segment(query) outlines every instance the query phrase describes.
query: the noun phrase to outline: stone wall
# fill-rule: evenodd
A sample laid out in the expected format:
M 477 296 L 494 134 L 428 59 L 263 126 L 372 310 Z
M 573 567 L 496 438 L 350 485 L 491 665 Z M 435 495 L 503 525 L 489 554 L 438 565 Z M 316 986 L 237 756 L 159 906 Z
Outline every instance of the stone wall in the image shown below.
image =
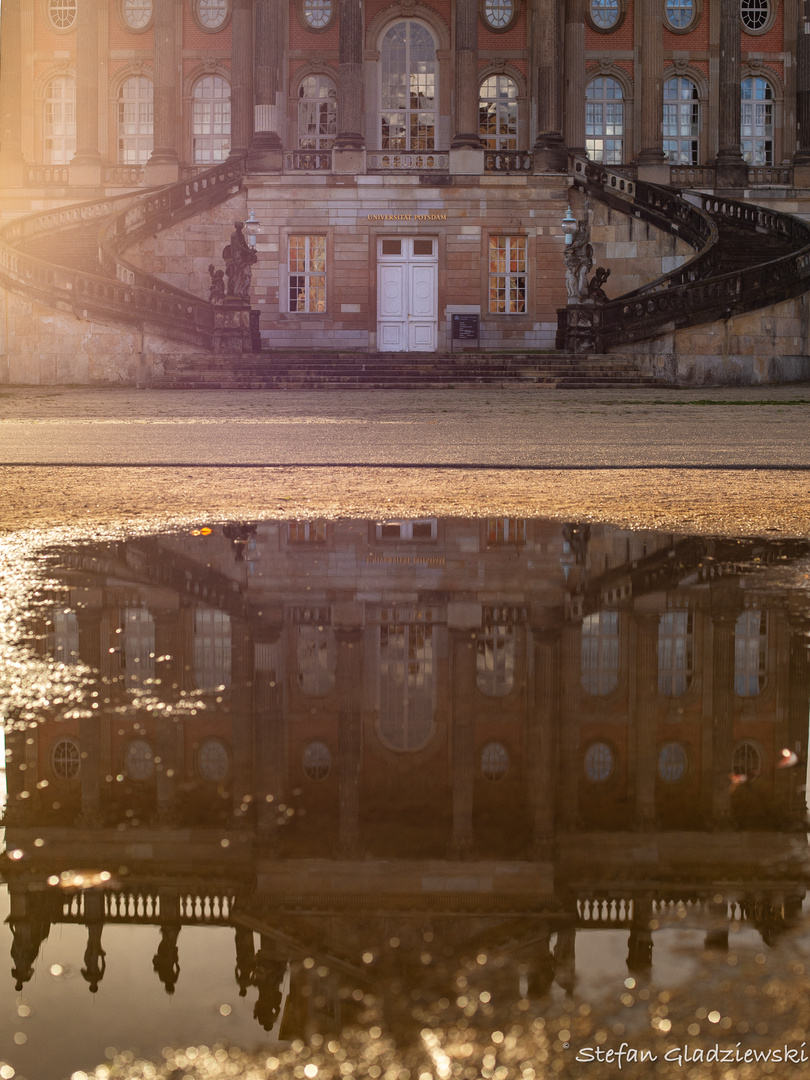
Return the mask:
M 765 309 L 708 324 L 667 333 L 655 340 L 622 347 L 615 351 L 638 359 L 644 369 L 669 382 L 680 385 L 743 385 L 793 382 L 810 380 L 810 301 L 807 294 Z

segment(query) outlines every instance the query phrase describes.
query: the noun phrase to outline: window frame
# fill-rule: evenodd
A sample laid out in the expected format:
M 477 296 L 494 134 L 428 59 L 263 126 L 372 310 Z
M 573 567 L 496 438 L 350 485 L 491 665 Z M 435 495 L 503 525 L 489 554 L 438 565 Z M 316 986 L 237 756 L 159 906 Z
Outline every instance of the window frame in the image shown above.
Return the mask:
M 512 10 L 510 17 L 502 26 L 494 26 L 487 18 L 486 11 L 489 0 L 479 0 L 479 17 L 486 30 L 492 33 L 501 34 L 510 31 L 514 26 L 520 14 L 521 8 L 521 0 L 511 0 Z
M 598 23 L 594 17 L 593 10 L 594 4 L 597 0 L 589 0 L 586 9 L 586 18 L 588 26 L 595 32 L 599 34 L 609 34 L 618 30 L 622 25 L 626 16 L 627 8 L 627 0 L 617 0 L 618 6 L 618 13 L 616 19 L 611 25 L 605 26 Z
M 299 21 L 304 29 L 309 32 L 318 34 L 327 32 L 334 26 L 335 22 L 338 4 L 338 0 L 330 0 L 331 12 L 327 22 L 320 26 L 314 26 L 307 20 L 305 11 L 307 0 L 299 0 L 295 6 L 296 14 Z
M 669 32 L 674 34 L 681 35 L 690 33 L 698 27 L 703 13 L 703 5 L 702 0 L 692 0 L 692 17 L 688 24 L 681 26 L 676 26 L 670 22 L 667 14 L 668 4 L 667 0 L 662 0 L 664 29 Z
M 481 776 L 489 783 L 501 783 L 506 779 L 510 771 L 511 759 L 508 749 L 501 740 L 491 740 L 484 745 L 481 751 L 479 760 Z
M 126 0 L 120 0 L 116 5 L 116 14 L 119 22 L 127 33 L 140 34 L 148 32 L 154 26 L 155 0 L 151 0 L 151 9 L 149 19 L 141 26 L 134 26 L 127 21 L 125 12 Z
M 196 166 L 201 165 L 205 166 L 218 164 L 225 161 L 230 154 L 232 135 L 232 117 L 231 102 L 232 84 L 226 76 L 219 71 L 199 73 L 195 76 L 191 88 L 191 122 L 190 127 L 192 164 Z M 227 102 L 228 126 L 227 138 L 212 131 L 197 133 L 195 127 L 197 120 L 195 115 L 198 104 L 213 106 L 218 102 Z M 196 148 L 198 139 L 203 142 L 210 140 L 212 147 L 215 140 L 222 139 L 227 141 L 227 150 L 222 157 L 198 157 Z M 196 93 L 198 87 L 208 80 L 218 79 L 228 88 L 228 97 L 198 97 Z M 213 119 L 209 121 L 209 127 L 214 125 Z
M 741 31 L 747 35 L 752 36 L 760 36 L 769 32 L 773 25 L 776 18 L 777 8 L 778 5 L 772 0 L 740 0 L 739 17 Z M 752 28 L 746 25 L 743 16 L 743 3 L 762 3 L 767 4 L 768 12 L 762 26 L 758 28 Z
M 58 783 L 69 785 L 77 782 L 81 774 L 81 752 L 79 740 L 75 736 L 69 735 L 60 735 L 52 743 L 48 752 L 48 762 L 51 774 Z M 75 752 L 75 758 L 71 757 L 71 761 L 75 761 L 75 769 L 70 776 L 61 774 L 56 767 L 56 756 L 58 748 L 63 745 L 69 745 Z
M 669 100 L 663 96 L 662 133 L 662 147 L 667 163 L 679 167 L 694 167 L 701 162 L 701 146 L 703 130 L 704 108 L 704 100 L 701 84 L 692 72 L 684 72 L 671 69 L 663 73 L 662 96 L 669 82 L 687 80 L 695 87 L 696 95 L 689 99 L 679 97 Z M 667 141 L 678 141 L 680 155 L 681 143 L 694 142 L 694 161 L 685 162 L 671 158 L 665 147 Z M 688 136 L 680 134 L 681 122 L 680 115 L 682 106 L 687 105 L 696 110 L 697 120 L 695 133 Z M 666 134 L 666 111 L 668 106 L 676 105 L 678 109 L 678 134 L 669 140 Z
M 486 318 L 505 318 L 526 317 L 530 314 L 530 280 L 529 273 L 531 262 L 531 253 L 529 249 L 529 237 L 524 233 L 506 234 L 499 232 L 494 232 L 486 236 L 487 249 L 485 258 L 486 288 Z M 503 278 L 505 287 L 509 295 L 504 300 L 505 305 L 517 302 L 511 299 L 512 289 L 511 279 L 523 282 L 523 310 L 501 310 L 493 309 L 493 303 L 498 304 L 497 295 L 493 300 L 493 289 L 498 290 L 497 278 Z M 513 241 L 521 241 L 523 250 L 523 270 L 511 270 L 511 265 L 514 261 L 511 254 Z M 504 250 L 504 266 L 509 265 L 510 269 L 502 271 L 492 269 L 493 261 L 499 261 L 500 247 L 493 248 L 493 240 L 496 244 L 500 240 L 506 240 L 507 244 Z M 497 255 L 493 260 L 493 249 Z
M 75 74 L 71 72 L 64 72 L 51 75 L 47 80 L 43 88 L 42 109 L 42 144 L 43 164 L 61 166 L 69 164 L 75 154 L 77 134 L 76 102 L 77 82 Z M 73 117 L 72 121 L 65 121 L 61 126 L 70 127 L 72 122 L 72 134 L 64 134 L 60 135 L 48 134 L 48 126 L 47 113 L 49 104 L 54 102 L 65 103 L 72 106 Z M 64 80 L 73 86 L 73 98 L 49 98 L 49 88 L 59 80 Z M 64 140 L 64 145 L 61 156 L 65 160 L 55 160 L 50 157 L 45 142 L 50 138 Z
M 320 70 L 308 72 L 298 79 L 295 97 L 295 128 L 297 149 L 315 153 L 331 150 L 338 132 L 338 113 L 337 80 L 334 73 Z M 301 106 L 306 102 L 320 103 L 322 100 L 325 104 L 331 102 L 334 108 L 334 133 L 322 136 L 319 132 L 312 136 L 302 136 L 301 125 Z M 302 97 L 301 91 L 308 79 L 327 80 L 335 90 L 333 98 Z M 316 146 L 303 146 L 301 141 L 308 141 L 308 137 L 315 142 Z
M 206 736 L 201 739 L 194 756 L 194 765 L 196 774 L 200 780 L 207 784 L 223 784 L 230 778 L 232 770 L 232 758 L 227 744 L 220 738 L 213 736 Z M 211 746 L 216 746 L 224 752 L 225 762 L 225 772 L 217 778 L 205 775 L 201 766 L 201 762 L 205 749 Z
M 116 114 L 115 118 L 116 130 L 116 160 L 119 165 L 137 166 L 146 164 L 154 148 L 154 84 L 150 75 L 138 73 L 130 73 L 121 80 L 116 98 Z M 129 136 L 122 134 L 122 112 L 126 102 L 123 96 L 124 87 L 133 80 L 143 80 L 148 83 L 152 92 L 148 99 L 149 109 L 149 126 L 151 130 L 148 136 L 139 132 Z M 122 154 L 122 141 L 126 139 L 145 140 L 148 146 L 145 156 L 142 160 L 125 160 Z M 141 100 L 148 100 L 137 97 L 129 100 L 133 104 L 140 105 Z M 139 118 L 135 123 L 138 128 L 143 122 Z
M 64 26 L 59 26 L 53 19 L 52 12 L 52 8 L 59 5 L 59 0 L 44 0 L 43 5 L 43 12 L 45 21 L 50 31 L 57 34 L 63 34 L 74 33 L 76 30 L 78 14 L 78 0 L 73 0 L 72 5 L 70 0 L 62 0 L 62 7 L 72 7 L 73 12 L 73 16 L 69 24 Z
M 613 747 L 604 740 L 596 739 L 587 746 L 583 755 L 582 762 L 583 772 L 586 780 L 591 784 L 597 786 L 609 783 L 616 773 L 616 753 Z M 599 763 L 593 761 L 595 754 L 605 750 L 607 757 L 607 772 L 602 775 L 594 775 L 595 771 L 591 766 Z
M 232 5 L 230 0 L 224 0 L 225 6 L 225 14 L 222 21 L 216 26 L 212 27 L 205 24 L 200 15 L 200 0 L 190 0 L 190 11 L 196 27 L 204 33 L 211 34 L 216 34 L 222 32 L 229 24 L 232 13 Z
M 600 71 L 596 71 L 586 83 L 586 100 L 585 104 L 586 124 L 586 133 L 585 138 L 586 154 L 590 160 L 600 162 L 607 165 L 618 165 L 623 164 L 628 135 L 627 129 L 628 105 L 624 84 L 614 73 Z M 607 128 L 608 124 L 605 115 L 605 107 L 611 99 L 603 95 L 598 98 L 588 98 L 588 89 L 600 79 L 610 81 L 618 86 L 621 92 L 621 97 L 613 100 L 619 102 L 621 106 L 621 133 L 618 137 L 605 134 L 589 136 L 593 142 L 599 140 L 605 142 L 609 139 L 620 142 L 620 148 L 619 161 L 604 159 L 604 145 L 601 158 L 592 157 L 588 149 L 588 106 L 596 104 L 601 105 L 601 127 Z
M 776 163 L 777 107 L 778 103 L 777 89 L 772 80 L 760 72 L 749 72 L 743 74 L 740 84 L 741 88 L 740 140 L 743 159 L 750 168 L 772 168 Z M 771 113 L 770 128 L 770 136 L 761 140 L 766 143 L 770 142 L 770 161 L 757 162 L 752 148 L 752 157 L 750 161 L 745 157 L 745 143 L 746 139 L 755 144 L 759 136 L 755 134 L 744 138 L 743 131 L 744 121 L 743 112 L 747 105 L 752 106 L 755 114 L 756 106 L 760 99 L 755 96 L 747 100 L 743 98 L 742 89 L 747 80 L 755 84 L 757 80 L 761 80 L 770 90 L 770 98 L 761 99 L 763 103 L 769 104 Z M 758 126 L 754 122 L 752 130 Z
M 424 20 L 403 15 L 387 23 L 379 37 L 379 52 L 376 100 L 377 104 L 376 122 L 377 134 L 374 141 L 379 140 L 380 150 L 403 154 L 435 153 L 439 151 L 441 65 L 439 55 L 441 45 L 432 26 Z M 384 51 L 386 38 L 393 29 L 404 22 L 408 28 L 406 50 L 408 62 L 406 76 L 409 80 L 413 72 L 410 62 L 411 54 L 411 27 L 417 26 L 427 33 L 433 44 L 433 88 L 432 107 L 428 109 L 412 108 L 409 103 L 403 110 L 396 107 L 385 108 L 383 102 L 384 80 Z M 395 136 L 392 140 L 389 128 L 388 145 L 384 136 L 384 117 L 403 112 L 405 117 L 404 128 L 405 147 L 391 144 L 400 140 Z M 412 146 L 412 117 L 417 117 L 417 130 L 419 113 L 431 116 L 430 134 L 425 136 L 425 142 L 430 145 Z
M 291 230 L 285 236 L 286 253 L 285 260 L 285 286 L 284 301 L 286 313 L 294 317 L 323 318 L 329 313 L 329 236 L 327 232 L 304 233 Z M 306 270 L 293 272 L 292 267 L 292 243 L 295 238 L 303 238 L 305 242 L 305 268 L 310 264 L 310 241 L 317 238 L 323 240 L 323 271 Z M 323 280 L 323 308 L 319 310 L 309 310 L 310 281 L 313 276 L 321 276 Z M 292 308 L 291 294 L 292 279 L 294 277 L 304 277 L 305 302 L 307 306 L 303 311 Z
M 488 72 L 480 79 L 478 93 L 479 135 L 486 151 L 491 153 L 520 151 L 522 141 L 521 104 L 521 87 L 514 75 L 508 72 Z M 483 86 L 491 80 L 495 80 L 497 85 L 501 79 L 508 80 L 515 88 L 514 98 L 504 97 L 497 91 L 495 97 L 483 97 Z M 502 116 L 502 105 L 514 107 L 514 132 L 509 131 L 503 136 L 500 131 Z M 485 103 L 494 106 L 494 114 L 496 129 L 494 134 L 484 131 L 482 121 L 482 109 Z M 512 146 L 499 144 L 504 140 L 514 142 Z M 492 146 L 488 145 L 490 141 L 496 144 Z

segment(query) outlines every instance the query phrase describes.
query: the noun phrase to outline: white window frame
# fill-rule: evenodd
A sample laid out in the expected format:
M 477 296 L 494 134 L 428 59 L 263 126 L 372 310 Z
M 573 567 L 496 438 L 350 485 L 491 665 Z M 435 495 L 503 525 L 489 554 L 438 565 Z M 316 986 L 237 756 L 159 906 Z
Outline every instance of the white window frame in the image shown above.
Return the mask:
M 287 235 L 287 309 L 289 313 L 297 315 L 306 314 L 325 314 L 327 310 L 327 242 L 325 234 L 294 234 Z M 299 247 L 298 241 L 304 241 Z
M 687 166 L 698 165 L 700 158 L 700 138 L 701 120 L 700 89 L 695 79 L 688 75 L 671 75 L 664 80 L 663 131 L 663 148 L 667 161 L 674 165 Z M 677 96 L 667 97 L 667 88 L 677 87 Z M 687 84 L 692 88 L 689 97 L 682 96 Z
M 324 73 L 311 73 L 303 78 L 299 85 L 297 107 L 297 141 L 299 149 L 314 150 L 328 150 L 332 148 L 337 132 L 337 87 L 334 79 Z M 304 91 L 312 80 L 315 84 L 315 95 L 305 95 Z M 326 90 L 325 95 L 320 92 Z
M 48 82 L 45 89 L 45 98 L 43 106 L 43 160 L 45 165 L 66 165 L 72 160 L 76 149 L 76 80 L 71 74 L 55 75 Z M 58 85 L 61 91 L 58 96 L 53 93 Z
M 225 160 L 230 152 L 231 126 L 231 111 L 230 84 L 222 75 L 209 74 L 198 77 L 192 89 L 192 159 L 194 164 L 215 164 Z
M 741 122 L 740 139 L 743 158 L 746 163 L 755 167 L 769 167 L 774 165 L 775 101 L 774 88 L 768 79 L 760 75 L 748 75 L 741 80 Z M 760 84 L 766 91 L 765 96 L 759 97 Z M 750 83 L 750 96 L 746 96 L 746 88 Z
M 624 89 L 620 81 L 612 76 L 601 74 L 590 80 L 586 88 L 586 153 L 591 160 L 601 162 L 608 165 L 616 165 L 623 163 L 625 130 L 624 123 L 625 108 Z M 618 89 L 619 96 L 611 95 L 607 92 L 614 87 Z M 595 96 L 597 90 L 601 91 L 600 96 Z
M 119 164 L 130 165 L 141 165 L 147 162 L 152 152 L 154 143 L 154 118 L 153 85 L 151 79 L 146 76 L 132 75 L 123 80 L 119 89 L 117 125 L 117 159 Z M 124 95 L 129 90 L 129 96 Z M 132 94 L 134 88 L 137 92 Z
M 430 542 L 436 540 L 438 519 L 433 518 L 425 519 L 378 521 L 375 526 L 375 537 L 377 541 L 386 542 L 406 541 L 411 542 Z M 398 530 L 395 534 L 394 529 Z
M 488 246 L 489 262 L 488 287 L 488 310 L 490 315 L 526 315 L 528 311 L 528 276 L 527 237 L 523 235 L 498 235 L 489 236 Z
M 381 149 L 404 152 L 423 152 L 435 150 L 438 124 L 439 92 L 439 65 L 437 57 L 438 46 L 434 33 L 427 24 L 413 19 L 399 19 L 387 27 L 380 40 L 379 127 Z M 386 70 L 386 39 L 399 26 L 406 26 L 405 55 L 404 70 L 390 73 Z M 432 60 L 412 62 L 412 40 L 415 28 L 424 33 L 433 44 Z M 432 84 L 432 96 L 429 105 L 412 107 L 414 76 L 425 75 L 425 84 Z M 394 81 L 388 75 L 403 76 L 402 91 L 405 96 L 397 105 L 393 103 L 393 89 L 386 89 L 386 83 Z M 391 134 L 391 118 L 396 115 L 402 118 L 403 135 Z M 427 63 L 430 69 L 420 73 L 413 69 L 421 63 Z M 386 92 L 392 95 L 391 104 L 386 104 Z M 420 123 L 420 117 L 424 117 L 424 123 Z
M 479 134 L 485 148 L 490 151 L 516 151 L 520 145 L 519 108 L 519 88 L 516 80 L 507 74 L 494 73 L 487 76 L 481 83 L 479 89 Z

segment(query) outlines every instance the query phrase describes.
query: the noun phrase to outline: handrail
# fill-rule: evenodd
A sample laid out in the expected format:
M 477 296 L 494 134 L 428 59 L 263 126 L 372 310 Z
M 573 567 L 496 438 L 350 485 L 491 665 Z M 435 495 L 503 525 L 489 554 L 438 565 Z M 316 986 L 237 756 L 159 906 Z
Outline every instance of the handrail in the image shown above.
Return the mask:
M 169 284 L 124 260 L 119 252 L 133 243 L 213 206 L 239 190 L 244 169 L 243 159 L 228 160 L 192 177 L 143 194 L 108 197 L 15 219 L 0 229 L 0 280 L 9 289 L 22 291 L 46 305 L 73 312 L 79 317 L 109 320 L 139 329 L 151 329 L 166 337 L 204 347 L 211 347 L 213 330 L 213 311 L 208 301 Z M 57 231 L 63 231 L 95 221 L 103 221 L 99 236 L 99 263 L 109 277 L 56 265 L 23 251 L 18 244 Z
M 676 270 L 591 310 L 594 325 L 591 346 L 599 351 L 656 336 L 664 330 L 690 326 L 760 308 L 804 293 L 810 286 L 810 226 L 796 218 L 765 208 L 716 195 L 690 193 L 698 204 L 683 199 L 677 191 L 633 180 L 633 190 L 618 196 L 611 178 L 619 174 L 594 163 L 574 160 L 574 181 L 589 194 L 628 214 L 637 214 L 694 244 L 698 237 L 704 241 L 696 255 Z M 718 274 L 718 222 L 744 231 L 769 235 L 797 248 L 786 255 L 723 274 Z

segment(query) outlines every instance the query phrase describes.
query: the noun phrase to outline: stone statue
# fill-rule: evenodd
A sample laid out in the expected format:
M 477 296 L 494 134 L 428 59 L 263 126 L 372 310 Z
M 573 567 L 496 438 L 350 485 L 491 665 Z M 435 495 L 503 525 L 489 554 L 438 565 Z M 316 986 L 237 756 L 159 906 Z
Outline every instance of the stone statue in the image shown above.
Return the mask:
M 252 266 L 257 260 L 257 255 L 249 245 L 243 234 L 244 223 L 237 220 L 234 224 L 234 230 L 231 234 L 229 244 L 223 249 L 222 256 L 225 261 L 227 281 L 227 296 L 244 298 L 248 297 L 252 274 Z
M 578 221 L 576 230 L 572 237 L 572 242 L 566 246 L 564 253 L 564 259 L 566 267 L 566 279 L 567 293 L 569 301 L 580 302 L 588 297 L 587 275 L 593 265 L 593 250 L 590 240 L 590 229 L 587 209 L 586 207 L 585 218 Z
M 609 302 L 609 298 L 602 287 L 610 275 L 611 271 L 603 267 L 597 267 L 592 278 L 588 284 L 588 295 L 590 299 L 599 303 Z
M 225 276 L 223 270 L 215 269 L 214 264 L 209 264 L 208 271 L 211 281 L 209 291 L 209 302 L 215 303 L 221 301 L 225 295 Z

